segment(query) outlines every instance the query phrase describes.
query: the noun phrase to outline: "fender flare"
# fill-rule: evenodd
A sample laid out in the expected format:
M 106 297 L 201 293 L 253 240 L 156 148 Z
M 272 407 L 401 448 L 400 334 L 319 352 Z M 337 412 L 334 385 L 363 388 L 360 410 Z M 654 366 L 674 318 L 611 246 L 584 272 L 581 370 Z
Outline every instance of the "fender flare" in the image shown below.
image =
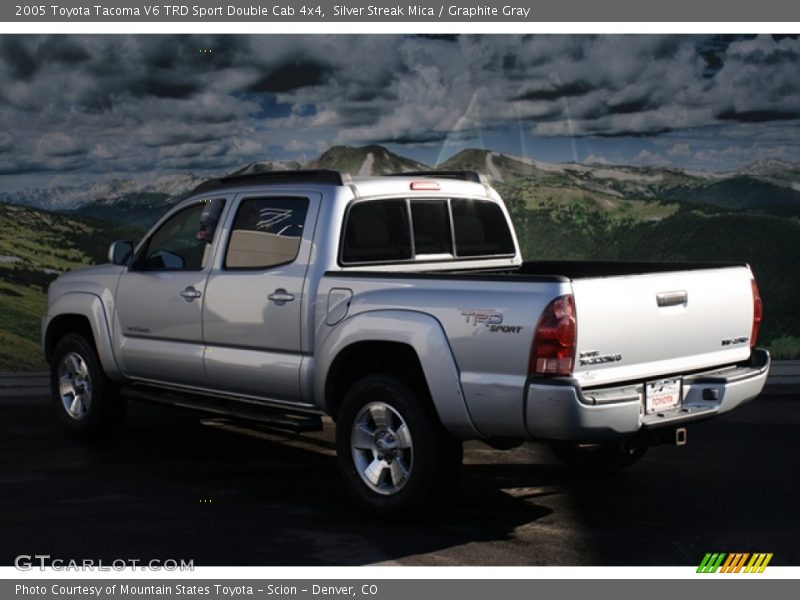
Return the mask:
M 410 346 L 418 357 L 436 411 L 446 430 L 452 435 L 461 439 L 473 439 L 483 437 L 472 422 L 461 387 L 459 371 L 446 335 L 439 321 L 430 315 L 415 311 L 399 310 L 376 310 L 356 314 L 344 320 L 329 332 L 314 354 L 317 358 L 313 385 L 315 399 L 319 407 L 325 409 L 327 379 L 331 367 L 340 353 L 355 343 L 364 342 L 394 342 Z
M 106 375 L 113 381 L 121 383 L 124 379 L 114 356 L 109 322 L 105 307 L 100 297 L 95 294 L 87 292 L 68 292 L 57 298 L 49 308 L 43 329 L 43 349 L 53 324 L 60 316 L 71 315 L 85 317 L 90 325 L 99 359 Z

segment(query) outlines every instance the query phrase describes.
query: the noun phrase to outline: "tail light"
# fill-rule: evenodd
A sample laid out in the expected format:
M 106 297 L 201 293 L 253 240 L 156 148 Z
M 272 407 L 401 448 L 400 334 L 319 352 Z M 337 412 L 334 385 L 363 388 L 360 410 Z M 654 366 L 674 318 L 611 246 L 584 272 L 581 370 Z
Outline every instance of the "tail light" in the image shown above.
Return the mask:
M 750 340 L 750 347 L 752 348 L 756 346 L 760 324 L 763 314 L 763 306 L 759 291 L 755 279 L 751 279 L 752 292 L 753 296 L 753 319 Z
M 567 376 L 571 374 L 574 365 L 577 329 L 574 299 L 570 293 L 559 297 L 550 302 L 542 314 L 537 325 L 529 360 L 529 374 L 556 376 Z

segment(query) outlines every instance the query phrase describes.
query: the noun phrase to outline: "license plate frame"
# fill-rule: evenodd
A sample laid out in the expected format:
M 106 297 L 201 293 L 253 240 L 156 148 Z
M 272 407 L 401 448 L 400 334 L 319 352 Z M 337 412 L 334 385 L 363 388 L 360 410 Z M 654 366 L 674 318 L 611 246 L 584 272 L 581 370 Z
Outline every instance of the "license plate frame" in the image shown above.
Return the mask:
M 649 381 L 645 382 L 645 414 L 649 415 L 652 414 L 671 411 L 680 408 L 682 404 L 682 393 L 683 379 L 679 377 L 675 377 Z

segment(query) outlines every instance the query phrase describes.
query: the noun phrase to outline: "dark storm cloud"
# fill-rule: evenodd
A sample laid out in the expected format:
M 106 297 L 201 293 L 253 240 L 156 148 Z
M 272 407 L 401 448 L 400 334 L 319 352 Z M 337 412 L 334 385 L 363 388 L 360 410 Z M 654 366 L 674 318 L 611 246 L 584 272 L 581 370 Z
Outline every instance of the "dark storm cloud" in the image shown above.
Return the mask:
M 567 97 L 582 96 L 596 89 L 595 86 L 586 81 L 578 80 L 558 85 L 551 85 L 544 88 L 528 90 L 513 98 L 513 100 L 528 100 L 532 101 L 543 100 L 548 101 Z
M 157 169 L 228 168 L 265 157 L 266 149 L 283 148 L 287 153 L 315 152 L 333 144 L 378 142 L 415 145 L 474 139 L 490 131 L 523 130 L 535 136 L 658 137 L 666 133 L 714 128 L 718 135 L 751 140 L 792 138 L 800 118 L 800 43 L 796 37 L 609 35 L 592 36 L 490 35 L 460 36 L 225 36 L 2 36 L 0 45 L 0 167 L 5 172 L 86 168 L 101 171 Z
M 632 133 L 624 132 L 607 131 L 601 128 L 598 128 L 594 135 L 601 138 L 619 138 L 623 137 L 630 138 L 654 138 L 675 131 L 673 128 L 668 127 L 664 127 L 660 129 L 649 129 L 646 131 Z
M 191 96 L 203 87 L 199 81 L 183 80 L 170 77 L 166 75 L 154 75 L 140 79 L 131 85 L 129 89 L 132 96 L 151 96 L 159 98 L 187 98 Z
M 36 55 L 37 62 L 54 62 L 61 63 L 65 65 L 71 65 L 84 62 L 90 59 L 90 55 L 84 47 L 71 38 L 65 36 L 49 37 L 39 46 Z
M 39 64 L 35 57 L 28 49 L 24 43 L 23 38 L 12 36 L 4 36 L 0 41 L 0 55 L 3 61 L 7 66 L 13 78 L 25 80 L 33 77 L 38 69 Z
M 247 91 L 254 92 L 270 92 L 274 93 L 289 92 L 300 88 L 321 85 L 336 71 L 332 66 L 312 59 L 299 58 L 276 66 L 257 81 L 250 85 Z
M 401 136 L 394 138 L 380 139 L 373 141 L 377 144 L 387 144 L 410 145 L 426 144 L 440 142 L 448 139 L 448 132 L 430 132 L 426 133 L 421 133 L 413 135 Z
M 347 92 L 347 100 L 348 100 L 354 103 L 367 103 L 379 100 L 393 100 L 397 97 L 395 93 L 386 88 L 374 89 L 364 88 L 360 88 L 355 90 L 351 90 Z
M 441 41 L 456 42 L 458 39 L 458 35 L 454 34 L 416 34 L 411 37 L 418 37 L 424 39 L 438 40 Z
M 736 121 L 744 123 L 757 123 L 773 121 L 778 121 L 800 119 L 800 112 L 791 112 L 772 110 L 757 110 L 743 111 L 727 110 L 718 114 L 717 118 L 724 121 Z

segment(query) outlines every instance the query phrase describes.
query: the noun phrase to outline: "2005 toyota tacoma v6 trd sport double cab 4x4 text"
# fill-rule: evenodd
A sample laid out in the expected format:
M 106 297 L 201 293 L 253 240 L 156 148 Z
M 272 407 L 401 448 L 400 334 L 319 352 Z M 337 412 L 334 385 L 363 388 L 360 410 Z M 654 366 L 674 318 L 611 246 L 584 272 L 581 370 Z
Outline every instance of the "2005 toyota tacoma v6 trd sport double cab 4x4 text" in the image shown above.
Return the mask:
M 53 400 L 63 422 L 76 434 L 90 436 L 118 428 L 130 395 L 301 429 L 320 428 L 323 414 L 335 420 L 337 453 L 346 487 L 362 506 L 387 516 L 414 513 L 453 489 L 462 458 L 462 441 L 478 439 L 503 449 L 525 441 L 545 441 L 566 464 L 589 470 L 614 470 L 632 463 L 654 442 L 686 443 L 685 424 L 729 411 L 760 394 L 770 365 L 767 352 L 755 347 L 762 310 L 758 289 L 747 264 L 691 264 L 571 262 L 523 262 L 507 210 L 497 193 L 478 174 L 467 172 L 421 172 L 356 179 L 332 170 L 269 173 L 210 180 L 167 213 L 137 245 L 116 241 L 109 250 L 110 263 L 63 274 L 50 285 L 48 311 L 43 320 L 43 349 L 50 365 Z

